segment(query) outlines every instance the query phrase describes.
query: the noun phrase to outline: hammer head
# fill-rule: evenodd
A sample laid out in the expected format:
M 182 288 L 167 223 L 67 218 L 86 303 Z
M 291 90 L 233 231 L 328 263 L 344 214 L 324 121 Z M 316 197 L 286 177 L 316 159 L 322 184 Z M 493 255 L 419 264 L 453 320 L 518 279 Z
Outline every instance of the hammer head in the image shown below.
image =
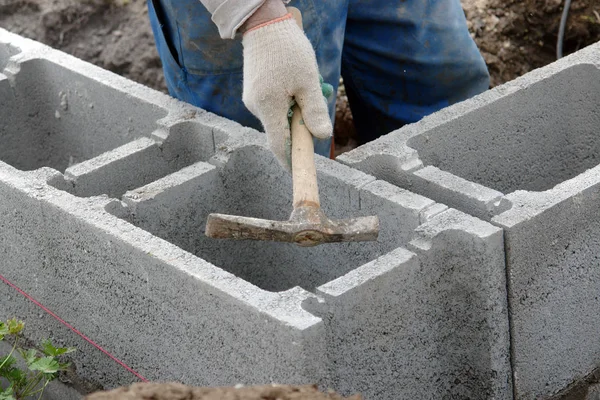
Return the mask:
M 205 232 L 206 236 L 213 238 L 224 238 L 246 240 L 276 241 L 294 243 L 300 246 L 307 247 L 314 246 L 325 243 L 359 241 L 377 241 L 379 230 L 379 222 L 378 217 L 374 216 L 340 220 L 329 220 L 319 207 L 307 206 L 302 206 L 294 209 L 289 221 L 275 221 L 246 217 L 218 214 L 210 214 L 208 218 Z

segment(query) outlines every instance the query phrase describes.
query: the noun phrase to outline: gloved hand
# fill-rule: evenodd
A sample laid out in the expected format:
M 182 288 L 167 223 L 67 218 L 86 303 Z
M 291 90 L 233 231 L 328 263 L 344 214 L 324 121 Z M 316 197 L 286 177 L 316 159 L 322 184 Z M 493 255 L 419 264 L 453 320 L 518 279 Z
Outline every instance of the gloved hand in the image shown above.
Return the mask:
M 242 43 L 244 48 L 243 101 L 246 106 L 262 123 L 267 134 L 269 147 L 283 166 L 289 171 L 288 148 L 291 141 L 288 120 L 288 112 L 295 99 L 302 112 L 304 122 L 311 133 L 317 138 L 326 139 L 332 136 L 333 129 L 321 85 L 315 53 L 308 39 L 291 16 L 288 14 L 283 17 L 278 18 L 254 27 L 244 34 Z

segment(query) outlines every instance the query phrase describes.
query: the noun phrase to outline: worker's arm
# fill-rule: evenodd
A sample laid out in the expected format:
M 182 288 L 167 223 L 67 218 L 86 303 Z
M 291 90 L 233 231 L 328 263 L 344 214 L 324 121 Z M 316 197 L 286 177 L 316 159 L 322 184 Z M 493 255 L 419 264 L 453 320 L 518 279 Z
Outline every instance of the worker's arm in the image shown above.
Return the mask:
M 326 139 L 331 137 L 333 129 L 329 115 L 326 101 L 323 96 L 315 52 L 310 42 L 286 9 L 282 0 L 263 0 L 263 2 L 248 0 L 201 0 L 213 14 L 213 20 L 219 25 L 219 20 L 228 18 L 233 23 L 218 26 L 224 37 L 230 36 L 229 25 L 235 30 L 240 29 L 243 33 L 242 41 L 244 62 L 243 79 L 243 101 L 246 106 L 261 122 L 267 134 L 269 146 L 284 167 L 290 167 L 289 155 L 291 143 L 288 119 L 288 112 L 294 99 L 302 110 L 303 120 L 310 132 L 317 138 Z M 246 4 L 259 5 L 253 12 Z M 235 4 L 239 5 L 238 9 L 230 8 Z
M 225 39 L 233 39 L 240 28 L 250 19 L 266 22 L 270 18 L 272 19 L 285 14 L 285 8 L 283 0 L 200 0 L 202 3 L 212 15 L 212 20 L 217 26 L 221 37 Z

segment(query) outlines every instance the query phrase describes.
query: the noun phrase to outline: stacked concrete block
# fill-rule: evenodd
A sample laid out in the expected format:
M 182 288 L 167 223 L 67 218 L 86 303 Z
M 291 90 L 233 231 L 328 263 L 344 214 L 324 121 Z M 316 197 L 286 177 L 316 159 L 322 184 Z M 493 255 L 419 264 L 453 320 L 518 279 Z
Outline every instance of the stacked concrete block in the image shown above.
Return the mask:
M 175 380 L 194 385 L 221 385 L 269 383 L 316 383 L 347 393 L 362 392 L 366 399 L 512 398 L 503 238 L 501 228 L 332 161 L 318 157 L 317 166 L 323 206 L 328 216 L 340 218 L 375 214 L 381 218 L 381 233 L 378 242 L 330 244 L 308 249 L 289 244 L 207 239 L 203 233 L 208 213 L 215 212 L 284 220 L 291 212 L 291 181 L 265 146 L 264 135 L 172 99 L 59 52 L 0 30 L 0 66 L 4 66 L 0 83 L 0 274 L 148 380 Z M 109 388 L 135 381 L 136 377 L 7 284 L 0 284 L 0 313 L 25 319 L 28 339 L 35 341 L 49 336 L 61 344 L 75 345 L 73 380 Z
M 504 230 L 507 264 L 515 397 L 519 399 L 545 399 L 584 377 L 600 366 L 600 44 L 596 44 L 559 61 L 474 98 L 443 110 L 340 157 L 341 162 L 490 222 Z

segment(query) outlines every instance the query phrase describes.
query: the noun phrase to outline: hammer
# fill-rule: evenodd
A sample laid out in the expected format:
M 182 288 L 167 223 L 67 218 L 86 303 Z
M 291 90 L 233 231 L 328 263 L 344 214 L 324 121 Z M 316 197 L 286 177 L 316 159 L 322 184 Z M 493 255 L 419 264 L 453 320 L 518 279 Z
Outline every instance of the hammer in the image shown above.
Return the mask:
M 379 220 L 377 216 L 362 217 L 342 220 L 330 220 L 320 208 L 316 169 L 314 161 L 314 147 L 312 134 L 308 130 L 302 119 L 300 108 L 296 104 L 292 109 L 291 127 L 293 195 L 293 210 L 288 221 L 275 221 L 248 217 L 218 214 L 210 214 L 207 221 L 205 233 L 207 237 L 225 239 L 258 240 L 294 243 L 303 247 L 308 247 L 326 243 L 360 241 L 372 241 L 377 240 L 379 229 Z M 301 27 L 299 11 L 289 8 Z

